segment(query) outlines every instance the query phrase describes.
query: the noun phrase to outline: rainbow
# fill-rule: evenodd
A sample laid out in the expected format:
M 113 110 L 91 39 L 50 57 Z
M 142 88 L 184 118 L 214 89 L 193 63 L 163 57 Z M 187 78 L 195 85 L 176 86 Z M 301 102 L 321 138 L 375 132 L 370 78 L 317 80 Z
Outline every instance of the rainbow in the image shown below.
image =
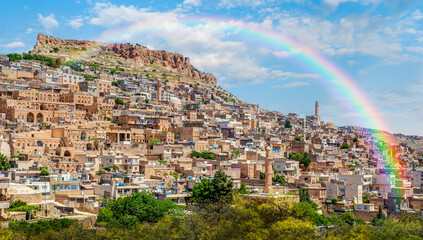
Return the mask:
M 348 101 L 371 129 L 377 129 L 390 130 L 383 120 L 378 116 L 378 112 L 366 95 L 348 75 L 331 61 L 315 50 L 279 32 L 263 27 L 256 23 L 251 23 L 237 20 L 207 17 L 202 18 L 196 17 L 180 17 L 175 20 L 178 22 L 166 22 L 154 19 L 136 23 L 126 27 L 108 31 L 97 39 L 98 44 L 94 44 L 90 49 L 72 57 L 72 59 L 77 59 L 96 50 L 99 46 L 115 40 L 125 34 L 133 34 L 159 30 L 164 27 L 171 27 L 181 23 L 187 26 L 196 26 L 205 25 L 222 29 L 244 35 L 249 38 L 255 39 L 271 45 L 282 50 L 294 51 L 293 57 L 319 75 L 331 86 L 335 87 L 340 95 Z M 395 156 L 395 150 L 391 147 L 394 142 L 391 137 L 378 130 L 369 130 L 376 151 L 374 155 L 383 161 L 384 167 L 392 176 L 391 183 L 399 176 L 400 164 L 398 160 Z

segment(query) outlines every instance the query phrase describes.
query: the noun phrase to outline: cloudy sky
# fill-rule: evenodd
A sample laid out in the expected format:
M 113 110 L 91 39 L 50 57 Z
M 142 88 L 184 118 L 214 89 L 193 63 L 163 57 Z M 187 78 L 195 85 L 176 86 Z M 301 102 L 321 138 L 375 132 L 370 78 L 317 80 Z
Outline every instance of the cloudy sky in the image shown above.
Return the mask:
M 342 89 L 336 87 L 308 62 L 297 56 L 295 48 L 269 40 L 265 35 L 249 34 L 233 27 L 230 23 L 239 23 L 292 39 L 300 45 L 312 49 L 335 64 L 352 78 L 374 107 L 375 115 L 379 116 L 386 124 L 387 131 L 423 135 L 423 2 L 410 0 L 226 0 L 207 1 L 203 0 L 159 1 L 126 0 L 118 1 L 85 0 L 47 1 L 19 0 L 3 3 L 0 13 L 3 20 L 0 24 L 0 53 L 23 52 L 32 49 L 39 32 L 64 39 L 84 39 L 111 42 L 138 43 L 153 49 L 162 49 L 183 54 L 191 58 L 191 63 L 199 69 L 216 75 L 220 85 L 237 96 L 251 103 L 259 103 L 261 107 L 286 113 L 295 112 L 303 116 L 314 114 L 314 100 L 319 100 L 321 119 L 334 121 L 336 125 L 350 125 L 371 126 L 367 115 L 360 114 L 354 104 L 359 96 L 344 96 Z

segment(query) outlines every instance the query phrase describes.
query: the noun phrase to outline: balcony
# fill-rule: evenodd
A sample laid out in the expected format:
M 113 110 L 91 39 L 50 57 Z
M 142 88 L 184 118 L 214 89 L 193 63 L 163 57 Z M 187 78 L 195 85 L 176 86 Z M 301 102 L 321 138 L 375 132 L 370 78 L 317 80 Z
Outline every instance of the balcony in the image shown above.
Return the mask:
M 0 189 L 2 189 L 9 188 L 10 182 L 9 178 L 5 177 L 0 177 Z
M 10 205 L 8 201 L 1 201 L 0 204 L 0 209 L 5 209 L 9 208 L 9 204 Z

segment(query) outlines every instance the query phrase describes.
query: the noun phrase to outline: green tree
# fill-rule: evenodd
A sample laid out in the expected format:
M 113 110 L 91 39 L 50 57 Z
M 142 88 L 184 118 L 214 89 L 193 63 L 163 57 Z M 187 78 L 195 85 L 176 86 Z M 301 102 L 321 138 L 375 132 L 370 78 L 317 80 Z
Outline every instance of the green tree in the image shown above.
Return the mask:
M 247 185 L 243 182 L 241 182 L 240 187 L 237 192 L 239 193 L 237 194 L 247 194 L 249 193 L 247 189 Z
M 345 143 L 343 143 L 340 147 L 340 149 L 347 149 L 351 146 L 349 144 Z
M 299 190 L 299 194 L 300 202 L 313 203 L 314 203 L 311 199 L 309 194 L 308 189 L 300 188 Z
M 120 80 L 116 80 L 118 81 L 112 81 L 111 85 L 112 83 L 112 86 L 119 87 L 120 87 Z
M 0 171 L 5 171 L 11 168 L 11 165 L 7 158 L 4 154 L 0 153 Z
M 113 76 L 116 72 L 116 69 L 111 69 L 110 72 Z
M 115 98 L 115 104 L 120 105 L 124 105 L 124 101 L 123 100 L 119 98 Z
M 203 179 L 199 182 L 195 184 L 192 190 L 192 197 L 194 202 L 201 203 L 216 203 L 220 202 L 227 203 L 233 201 L 234 191 L 233 187 L 234 187 L 232 180 L 229 180 L 226 175 L 223 171 L 219 171 L 215 173 L 213 180 L 207 179 Z
M 295 141 L 300 142 L 302 140 L 300 136 L 295 136 L 294 140 L 295 138 Z
M 262 180 L 266 179 L 265 178 L 265 173 L 260 171 L 259 179 L 260 178 Z
M 149 144 L 149 148 L 152 149 L 153 149 L 155 143 L 160 143 L 162 142 L 158 139 L 153 138 L 153 139 L 150 140 Z
M 311 162 L 311 160 L 308 156 L 308 153 L 306 152 L 302 153 L 298 152 L 290 152 L 288 156 L 288 158 L 296 161 L 299 161 L 300 164 L 303 164 L 304 167 L 307 168 Z
M 33 211 L 36 210 L 40 211 L 42 207 L 29 205 L 27 203 L 21 200 L 17 200 L 11 203 L 8 210 L 11 211 L 19 211 L 26 212 L 26 218 L 27 220 L 32 219 L 34 218 Z
M 285 239 L 289 240 L 304 239 L 316 239 L 316 230 L 314 226 L 309 222 L 305 222 L 299 219 L 289 218 L 288 219 L 274 223 L 270 228 L 270 235 L 269 239 Z
M 49 171 L 45 169 L 42 169 L 40 173 L 40 176 L 49 176 Z
M 291 121 L 286 120 L 284 126 L 286 128 L 292 128 L 292 126 L 290 122 Z
M 287 182 L 286 181 L 283 175 L 275 175 L 272 179 L 273 182 L 276 182 L 282 185 L 283 185 Z
M 356 136 L 353 140 L 353 142 L 358 142 L 358 138 Z
M 109 201 L 106 205 L 106 208 L 102 209 L 99 214 L 97 220 L 100 222 L 116 223 L 124 227 L 129 228 L 133 227 L 137 222 L 156 222 L 163 218 L 168 211 L 177 207 L 174 202 L 170 200 L 161 201 L 157 200 L 154 196 L 149 193 L 141 192 L 143 193 L 137 192 L 128 196 L 114 200 Z
M 213 160 L 215 159 L 215 157 L 213 153 L 207 150 L 206 150 L 202 152 L 201 153 L 196 151 L 192 151 L 190 155 L 192 157 L 208 159 Z

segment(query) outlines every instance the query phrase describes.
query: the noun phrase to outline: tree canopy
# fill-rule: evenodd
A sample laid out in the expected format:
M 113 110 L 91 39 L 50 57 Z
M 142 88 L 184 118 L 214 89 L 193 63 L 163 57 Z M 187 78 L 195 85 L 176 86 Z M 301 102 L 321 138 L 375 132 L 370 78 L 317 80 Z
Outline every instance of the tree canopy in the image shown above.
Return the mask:
M 340 147 L 340 149 L 347 149 L 351 146 L 349 144 L 345 143 L 343 143 Z
M 292 128 L 292 126 L 290 122 L 291 121 L 286 120 L 284 126 L 286 128 Z
M 170 200 L 161 201 L 157 200 L 154 196 L 148 193 L 144 193 L 136 192 L 128 196 L 114 200 L 109 201 L 106 205 L 106 208 L 102 209 L 99 214 L 97 219 L 99 222 L 116 223 L 126 227 L 130 227 L 140 222 L 156 222 L 163 218 L 168 211 L 177 207 L 174 202 Z
M 223 171 L 219 171 L 215 173 L 214 178 L 210 180 L 211 179 L 204 178 L 199 182 L 195 184 L 192 190 L 192 198 L 194 202 L 201 203 L 209 203 L 228 202 L 232 202 L 234 195 L 234 186 L 232 180 L 229 179 Z
M 5 171 L 11 168 L 11 165 L 7 158 L 4 154 L 0 153 L 0 171 Z
M 199 152 L 195 151 L 191 152 L 190 156 L 192 157 L 208 159 L 213 160 L 215 159 L 215 157 L 213 153 L 207 150 L 206 150 L 202 152 Z
M 296 161 L 299 161 L 299 163 L 304 165 L 305 169 L 306 168 L 310 165 L 311 161 L 309 157 L 307 152 L 302 153 L 298 152 L 290 152 L 288 156 L 288 158 Z

